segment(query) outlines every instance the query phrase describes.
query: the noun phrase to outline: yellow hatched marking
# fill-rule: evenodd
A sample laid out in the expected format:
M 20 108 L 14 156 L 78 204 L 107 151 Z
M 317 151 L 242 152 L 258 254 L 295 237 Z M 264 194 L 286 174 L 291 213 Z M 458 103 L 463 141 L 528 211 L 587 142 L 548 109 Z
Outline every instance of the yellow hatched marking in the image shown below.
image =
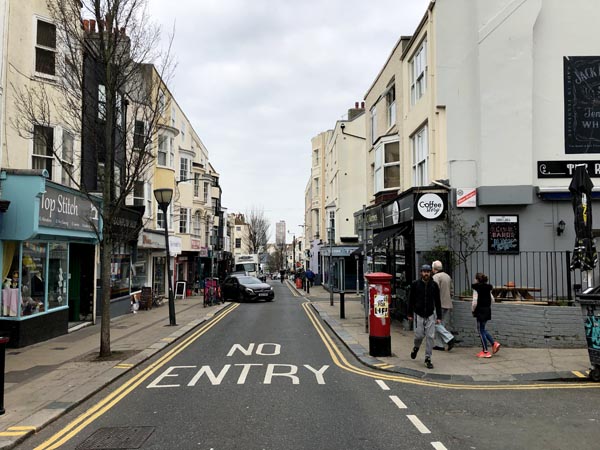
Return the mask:
M 173 342 L 176 338 L 172 337 L 164 337 L 166 338 L 162 338 L 161 341 L 169 342 Z
M 6 431 L 8 432 L 0 432 L 0 437 L 1 437 L 22 436 L 26 434 L 27 434 L 28 431 L 20 431 L 10 432 Z
M 379 363 L 375 364 L 372 364 L 376 367 L 382 367 L 388 365 L 385 363 Z
M 389 368 L 394 367 L 394 365 L 389 365 L 388 364 L 380 366 L 380 368 L 384 369 L 388 369 Z
M 587 376 L 581 372 L 579 371 L 572 371 L 572 373 L 576 376 L 580 378 L 586 378 Z
M 114 368 L 125 369 L 131 368 L 135 366 L 132 364 L 126 363 L 122 363 L 124 364 L 118 364 L 114 366 Z

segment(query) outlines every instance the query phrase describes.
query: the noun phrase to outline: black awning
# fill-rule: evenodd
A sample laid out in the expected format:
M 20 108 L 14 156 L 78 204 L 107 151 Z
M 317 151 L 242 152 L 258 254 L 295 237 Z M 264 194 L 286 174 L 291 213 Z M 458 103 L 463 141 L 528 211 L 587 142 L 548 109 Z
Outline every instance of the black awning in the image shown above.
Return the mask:
M 396 227 L 384 230 L 380 232 L 374 236 L 372 244 L 367 244 L 367 252 L 371 251 L 373 247 L 377 247 L 381 245 L 388 240 L 393 238 L 409 229 L 409 226 L 405 225 L 407 226 Z M 352 255 L 363 255 L 363 246 L 364 245 L 360 244 L 359 248 L 354 251 Z
M 402 227 L 396 227 L 384 230 L 375 235 L 373 239 L 373 246 L 378 246 L 386 241 L 395 237 L 399 234 L 401 234 L 408 229 L 407 225 Z

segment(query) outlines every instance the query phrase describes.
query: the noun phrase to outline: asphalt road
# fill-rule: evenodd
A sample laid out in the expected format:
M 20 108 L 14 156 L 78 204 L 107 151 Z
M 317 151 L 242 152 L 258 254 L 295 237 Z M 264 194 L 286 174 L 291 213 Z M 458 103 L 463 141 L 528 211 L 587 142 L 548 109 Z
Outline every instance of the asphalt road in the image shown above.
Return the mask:
M 521 387 L 502 385 L 443 385 L 395 376 L 364 367 L 333 338 L 301 297 L 296 297 L 279 282 L 272 282 L 277 295 L 274 302 L 244 303 L 215 318 L 153 360 L 142 366 L 21 445 L 20 449 L 83 449 L 118 448 L 219 450 L 224 449 L 449 449 L 535 449 L 600 448 L 600 389 L 553 389 L 551 384 Z

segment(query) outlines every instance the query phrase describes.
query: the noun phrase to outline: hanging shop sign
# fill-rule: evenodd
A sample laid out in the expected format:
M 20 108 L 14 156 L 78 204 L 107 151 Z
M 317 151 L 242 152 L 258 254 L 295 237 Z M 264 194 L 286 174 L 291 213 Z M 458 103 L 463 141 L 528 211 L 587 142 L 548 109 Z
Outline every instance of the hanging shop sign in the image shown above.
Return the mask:
M 424 193 L 416 196 L 415 207 L 415 219 L 428 220 L 440 220 L 444 218 L 444 212 L 447 211 L 447 194 L 437 193 Z
M 200 250 L 201 248 L 201 240 L 199 239 L 191 238 L 191 249 L 194 250 Z
M 169 236 L 168 239 L 169 245 L 169 249 L 171 256 L 176 256 L 182 253 L 182 240 L 180 237 L 176 236 Z
M 600 83 L 600 56 L 569 56 L 563 58 L 564 80 L 564 92 L 565 154 L 594 153 L 600 153 L 600 105 L 597 100 L 597 87 Z
M 88 199 L 82 196 L 53 188 L 47 185 L 45 191 L 42 195 L 40 200 L 39 217 L 39 225 L 44 227 L 86 231 L 93 231 L 98 228 L 98 224 L 99 216 L 97 207 Z
M 488 215 L 488 252 L 491 254 L 519 254 L 519 224 L 517 215 L 506 215 L 504 216 Z

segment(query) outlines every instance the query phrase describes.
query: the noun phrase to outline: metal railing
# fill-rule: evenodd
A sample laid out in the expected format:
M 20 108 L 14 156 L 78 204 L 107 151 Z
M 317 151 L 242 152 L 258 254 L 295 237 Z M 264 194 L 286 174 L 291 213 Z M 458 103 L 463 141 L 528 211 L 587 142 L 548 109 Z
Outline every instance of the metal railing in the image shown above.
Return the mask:
M 579 270 L 570 271 L 571 251 L 524 251 L 517 254 L 503 255 L 490 254 L 484 251 L 472 253 L 464 262 L 460 260 L 456 254 L 452 257 L 449 272 L 454 281 L 454 291 L 457 296 L 470 295 L 472 283 L 477 272 L 483 272 L 488 276 L 490 285 L 499 286 L 513 286 L 527 288 L 532 288 L 530 292 L 534 300 L 557 302 L 563 300 L 573 301 L 577 292 L 600 283 L 600 267 L 596 267 L 593 271 L 583 273 Z

